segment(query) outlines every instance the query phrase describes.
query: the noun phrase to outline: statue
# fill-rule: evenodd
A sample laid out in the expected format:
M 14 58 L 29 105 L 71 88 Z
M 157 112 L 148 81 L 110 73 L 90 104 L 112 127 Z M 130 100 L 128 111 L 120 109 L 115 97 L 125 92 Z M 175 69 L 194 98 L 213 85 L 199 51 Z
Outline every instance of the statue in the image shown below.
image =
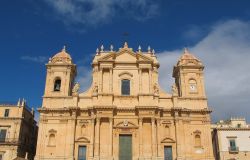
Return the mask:
M 159 95 L 159 89 L 157 83 L 156 84 L 155 82 L 154 86 L 153 90 L 154 88 L 154 93 L 155 95 Z
M 95 84 L 93 88 L 93 94 L 98 94 L 98 86 L 95 82 Z
M 172 91 L 173 95 L 177 95 L 178 93 L 177 88 L 175 82 L 172 86 Z
M 72 90 L 72 93 L 77 94 L 80 88 L 80 84 L 78 82 L 76 83 L 75 84 Z

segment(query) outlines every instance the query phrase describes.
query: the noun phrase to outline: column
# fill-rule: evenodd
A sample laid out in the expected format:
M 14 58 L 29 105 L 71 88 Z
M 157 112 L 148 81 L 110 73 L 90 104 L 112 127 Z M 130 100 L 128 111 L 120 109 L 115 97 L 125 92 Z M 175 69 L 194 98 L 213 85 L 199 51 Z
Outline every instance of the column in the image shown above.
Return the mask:
M 151 136 L 152 134 L 152 156 L 155 157 L 156 155 L 156 137 L 155 122 L 155 118 L 153 118 L 155 117 L 151 118 L 151 122 L 152 132 Z
M 113 155 L 113 118 L 109 118 L 110 126 L 110 157 L 114 156 Z
M 180 134 L 182 134 L 180 131 L 180 127 L 181 127 L 179 123 L 180 123 L 180 120 L 178 116 L 178 112 L 175 112 L 175 128 L 176 144 L 176 150 L 177 160 L 181 160 L 182 158 L 182 152 L 181 143 L 181 139 Z
M 92 133 L 90 139 L 90 150 L 89 154 L 90 152 L 90 157 L 93 158 L 94 152 L 94 143 L 95 133 L 94 135 L 95 131 L 95 120 L 93 117 L 91 120 L 91 131 Z
M 95 140 L 95 157 L 99 157 L 99 154 L 100 150 L 99 152 L 100 148 L 100 117 L 97 117 L 96 120 L 96 127 L 95 128 L 96 132 L 94 133 L 96 133 Z
M 143 154 L 143 132 L 142 134 L 143 130 L 143 118 L 139 118 L 139 152 L 140 158 Z
M 160 141 L 160 119 L 157 119 L 157 123 L 156 130 L 157 130 L 156 137 L 156 141 L 157 145 L 156 143 L 157 148 L 156 146 L 157 150 L 156 148 L 157 156 L 158 158 L 160 155 L 159 150 L 161 142 Z

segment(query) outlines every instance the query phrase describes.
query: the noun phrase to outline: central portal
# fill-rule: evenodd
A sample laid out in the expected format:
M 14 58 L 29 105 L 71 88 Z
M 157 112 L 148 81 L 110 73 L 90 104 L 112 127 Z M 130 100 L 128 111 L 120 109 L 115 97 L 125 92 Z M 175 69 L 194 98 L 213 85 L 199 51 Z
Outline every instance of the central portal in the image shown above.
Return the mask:
M 132 160 L 132 136 L 130 135 L 120 135 L 119 138 L 119 160 Z

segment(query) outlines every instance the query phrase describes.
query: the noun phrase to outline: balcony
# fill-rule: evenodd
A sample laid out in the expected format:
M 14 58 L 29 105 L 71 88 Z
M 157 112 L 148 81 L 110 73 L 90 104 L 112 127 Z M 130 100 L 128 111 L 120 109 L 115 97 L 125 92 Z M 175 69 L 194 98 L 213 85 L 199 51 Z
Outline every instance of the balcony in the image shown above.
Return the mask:
M 228 146 L 229 153 L 238 153 L 239 151 L 239 147 L 233 146 L 229 147 Z
M 0 145 L 14 145 L 18 144 L 19 140 L 16 138 L 0 138 Z

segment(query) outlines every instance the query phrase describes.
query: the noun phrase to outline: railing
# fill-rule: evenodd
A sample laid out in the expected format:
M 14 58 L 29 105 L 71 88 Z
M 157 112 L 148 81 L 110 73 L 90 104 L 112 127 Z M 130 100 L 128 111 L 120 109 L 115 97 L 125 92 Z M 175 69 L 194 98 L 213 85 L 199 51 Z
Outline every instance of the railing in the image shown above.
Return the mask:
M 0 138 L 0 145 L 7 144 L 18 144 L 19 140 L 16 138 Z
M 238 153 L 239 151 L 239 147 L 233 146 L 229 147 L 228 148 L 229 152 L 232 153 Z

